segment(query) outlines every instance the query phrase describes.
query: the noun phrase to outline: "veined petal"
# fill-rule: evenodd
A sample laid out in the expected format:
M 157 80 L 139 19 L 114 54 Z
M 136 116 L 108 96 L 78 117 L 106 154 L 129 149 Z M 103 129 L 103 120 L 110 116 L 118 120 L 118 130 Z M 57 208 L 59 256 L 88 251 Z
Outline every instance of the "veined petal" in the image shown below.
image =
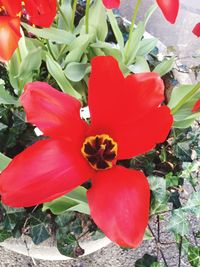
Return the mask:
M 167 20 L 171 23 L 174 24 L 176 20 L 178 14 L 179 8 L 179 0 L 156 0 L 158 5 L 166 19 Z
M 0 175 L 0 193 L 2 197 L 2 202 L 7 205 L 14 207 L 24 207 L 31 206 L 52 200 L 70 191 L 87 180 L 94 174 L 92 169 L 81 155 L 80 148 L 69 142 L 54 140 L 42 140 L 31 146 L 15 157 L 5 170 Z
M 197 23 L 193 29 L 192 33 L 193 32 L 197 37 L 200 37 L 200 23 Z
M 91 215 L 98 227 L 114 242 L 121 246 L 133 248 L 138 246 L 143 239 L 144 232 L 147 226 L 149 213 L 149 208 L 150 192 L 148 182 L 146 178 L 142 172 L 123 168 L 122 166 L 117 166 L 109 170 L 97 172 L 95 177 L 92 181 L 92 186 L 87 193 Z
M 41 27 L 50 27 L 56 15 L 57 3 L 57 1 L 55 0 L 25 0 L 25 8 L 29 16 L 29 21 L 34 24 Z
M 9 15 L 14 17 L 15 16 L 22 10 L 22 1 L 20 0 L 11 1 L 9 0 L 1 0 L 1 4 L 4 6 L 6 11 Z
M 156 145 L 165 141 L 173 123 L 173 117 L 170 112 L 170 109 L 166 106 L 162 106 L 155 109 L 145 115 L 136 122 L 132 122 L 126 123 L 122 126 L 122 130 L 114 132 L 113 130 L 112 134 L 113 138 L 117 141 L 118 145 L 118 152 L 117 159 L 125 159 L 140 155 L 149 151 L 155 147 Z
M 197 101 L 194 106 L 192 110 L 192 112 L 195 112 L 200 110 L 200 99 L 198 100 Z
M 117 62 L 112 56 L 101 56 L 93 58 L 92 62 L 92 69 L 89 81 L 89 85 L 88 100 L 91 117 L 91 126 L 100 129 L 106 126 L 110 126 L 120 128 L 120 123 L 132 117 L 137 121 L 143 114 L 148 112 L 153 108 L 158 106 L 164 99 L 164 86 L 162 81 L 158 74 L 154 73 L 148 73 L 131 75 L 126 78 L 125 79 L 119 67 Z
M 36 125 L 45 135 L 58 138 L 66 138 L 73 140 L 82 141 L 81 137 L 84 135 L 87 124 L 80 117 L 80 109 L 81 105 L 80 101 L 69 95 L 60 92 L 44 82 L 32 82 L 34 83 L 29 83 L 25 86 L 25 90 L 20 99 L 21 102 L 26 112 L 28 122 Z
M 91 116 L 91 125 L 87 135 L 107 134 L 115 140 L 118 144 L 118 159 L 122 159 L 129 158 L 148 151 L 153 148 L 156 144 L 165 140 L 172 124 L 173 120 L 168 107 L 159 107 L 164 99 L 164 86 L 162 81 L 158 74 L 154 73 L 147 73 L 130 75 L 126 78 L 124 78 L 115 59 L 111 57 L 95 57 L 92 62 L 92 71 L 89 82 L 89 105 Z
M 16 18 L 8 16 L 0 16 L 0 44 L 1 42 L 0 51 L 0 60 L 3 61 L 8 61 L 12 56 L 14 52 L 18 45 L 18 42 L 21 37 L 20 30 L 20 22 L 19 18 L 16 17 Z
M 120 4 L 120 0 L 102 0 L 102 1 L 104 5 L 107 9 L 118 8 L 119 8 Z

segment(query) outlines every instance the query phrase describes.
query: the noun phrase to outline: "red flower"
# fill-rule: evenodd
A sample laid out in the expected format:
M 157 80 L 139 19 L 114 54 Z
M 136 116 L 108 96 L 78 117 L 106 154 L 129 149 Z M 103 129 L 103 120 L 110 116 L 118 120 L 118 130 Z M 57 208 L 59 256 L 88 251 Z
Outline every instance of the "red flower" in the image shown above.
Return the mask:
M 200 23 L 197 23 L 193 29 L 192 33 L 193 32 L 197 37 L 200 37 Z
M 107 9 L 118 8 L 119 8 L 120 4 L 120 0 L 102 0 L 104 5 Z
M 25 7 L 27 14 L 28 12 L 29 20 L 30 22 L 37 25 L 37 26 L 46 27 L 50 27 L 54 19 L 56 14 L 57 2 L 56 0 L 25 0 Z
M 116 164 L 117 160 L 133 157 L 151 150 L 156 144 L 164 141 L 171 127 L 173 120 L 168 107 L 160 105 L 164 99 L 163 82 L 156 73 L 148 73 L 132 75 L 125 78 L 121 72 L 117 62 L 113 57 L 97 57 L 92 60 L 92 70 L 89 81 L 89 105 L 91 117 L 91 125 L 80 119 L 80 111 L 81 103 L 73 97 L 57 91 L 46 83 L 36 82 L 27 84 L 21 100 L 27 115 L 27 120 L 41 129 L 45 135 L 51 137 L 46 140 L 39 141 L 14 158 L 10 164 L 0 175 L 0 192 L 4 203 L 10 206 L 16 207 L 31 206 L 52 200 L 70 191 L 90 178 L 93 186 L 87 192 L 91 215 L 95 222 L 111 240 L 122 246 L 129 247 L 135 247 L 142 241 L 144 232 L 148 222 L 149 204 L 150 193 L 147 179 L 141 171 L 127 169 Z
M 178 13 L 179 9 L 179 0 L 156 0 L 158 5 L 166 19 L 168 21 L 173 24 L 175 23 Z
M 195 112 L 200 110 L 200 99 L 198 100 L 197 101 L 194 106 L 192 110 L 192 112 Z
M 18 45 L 18 42 L 21 37 L 20 30 L 20 19 L 17 17 L 4 16 L 0 16 L 0 41 L 1 45 L 0 50 L 0 61 L 5 61 L 9 60 L 12 56 L 14 52 Z
M 28 0 L 24 1 L 25 5 L 26 11 L 24 12 L 24 8 L 22 8 L 22 4 L 20 0 L 13 1 L 5 0 L 0 0 L 0 41 L 1 45 L 0 50 L 0 61 L 8 61 L 12 56 L 15 50 L 18 46 L 18 42 L 21 37 L 20 30 L 20 18 L 22 15 L 24 13 L 28 14 L 29 21 L 34 24 L 41 27 L 49 27 L 53 21 L 56 14 L 56 6 L 57 0 L 45 0 L 41 1 L 33 0 Z

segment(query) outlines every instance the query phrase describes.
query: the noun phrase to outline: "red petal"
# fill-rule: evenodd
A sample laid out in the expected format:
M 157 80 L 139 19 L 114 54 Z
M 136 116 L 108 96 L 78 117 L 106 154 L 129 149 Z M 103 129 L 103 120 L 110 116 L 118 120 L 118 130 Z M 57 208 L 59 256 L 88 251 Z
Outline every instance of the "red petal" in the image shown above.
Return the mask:
M 166 19 L 167 20 L 171 23 L 174 24 L 176 20 L 178 14 L 179 8 L 179 0 L 156 0 L 158 5 Z
M 80 185 L 93 175 L 93 170 L 82 156 L 80 152 L 80 147 L 77 147 L 68 142 L 55 140 L 42 140 L 44 141 L 39 141 L 15 157 L 6 169 L 0 174 L 0 192 L 2 196 L 2 201 L 7 205 L 14 207 L 23 207 L 36 205 L 56 198 L 70 191 L 79 185 Z
M 3 61 L 8 61 L 12 56 L 15 50 L 18 46 L 18 42 L 21 36 L 20 31 L 20 22 L 19 18 L 15 18 L 7 16 L 0 16 L 0 44 L 1 42 L 0 51 L 0 60 Z
M 119 8 L 120 4 L 120 0 L 102 0 L 104 5 L 107 9 L 118 8 Z
M 50 27 L 56 15 L 57 1 L 55 0 L 26 0 L 25 3 L 25 8 L 29 16 L 29 18 L 30 22 L 38 26 L 45 27 Z
M 123 168 L 122 166 L 117 166 L 109 170 L 97 172 L 95 177 L 92 181 L 92 188 L 88 190 L 87 194 L 92 218 L 101 230 L 114 242 L 123 247 L 137 247 L 141 242 L 143 238 L 144 232 L 148 224 L 149 206 L 150 192 L 148 183 L 146 178 L 142 172 Z
M 25 87 L 25 91 L 21 96 L 20 100 L 25 109 L 27 115 L 27 119 L 30 123 L 34 124 L 42 130 L 46 136 L 60 137 L 64 137 L 70 139 L 77 139 L 78 142 L 84 134 L 87 124 L 80 117 L 80 109 L 81 105 L 80 101 L 69 95 L 60 92 L 52 87 L 46 83 L 42 82 L 34 82 L 32 83 L 28 83 Z
M 19 0 L 12 1 L 8 0 L 1 0 L 1 3 L 5 8 L 7 12 L 10 16 L 16 16 L 22 9 L 22 4 L 21 2 L 23 1 Z
M 198 37 L 200 37 L 200 23 L 197 23 L 192 32 Z
M 116 61 L 111 57 L 96 57 L 92 62 L 92 71 L 89 82 L 89 104 L 92 123 L 88 135 L 103 134 L 109 134 L 118 144 L 118 158 L 129 158 L 142 153 L 146 152 L 154 147 L 156 143 L 164 141 L 170 129 L 173 120 L 170 111 L 167 107 L 160 108 L 159 106 L 164 99 L 164 86 L 160 77 L 155 73 L 148 73 L 131 75 L 124 79 Z
M 195 104 L 192 110 L 192 112 L 194 112 L 199 111 L 200 107 L 200 98 Z

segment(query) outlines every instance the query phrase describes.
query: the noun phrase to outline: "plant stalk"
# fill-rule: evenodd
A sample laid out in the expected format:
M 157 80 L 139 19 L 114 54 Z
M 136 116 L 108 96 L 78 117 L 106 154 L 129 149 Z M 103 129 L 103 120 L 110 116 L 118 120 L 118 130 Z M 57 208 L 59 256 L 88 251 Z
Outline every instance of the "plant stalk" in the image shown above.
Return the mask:
M 74 29 L 74 23 L 76 11 L 77 4 L 77 0 L 74 0 L 72 8 L 72 15 L 71 26 L 72 32 Z
M 86 32 L 88 35 L 89 31 L 89 12 L 90 4 L 90 0 L 86 0 L 86 4 L 85 19 L 85 26 Z

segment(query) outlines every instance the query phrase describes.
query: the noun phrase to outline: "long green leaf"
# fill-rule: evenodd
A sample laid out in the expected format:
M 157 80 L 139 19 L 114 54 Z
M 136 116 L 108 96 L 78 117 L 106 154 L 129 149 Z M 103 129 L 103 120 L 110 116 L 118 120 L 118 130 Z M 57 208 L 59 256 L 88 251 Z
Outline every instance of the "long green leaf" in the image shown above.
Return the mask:
M 46 39 L 62 44 L 70 44 L 75 38 L 75 37 L 71 32 L 67 32 L 63 30 L 58 29 L 51 27 L 53 28 L 48 28 L 40 29 L 33 27 L 25 23 L 22 23 L 23 27 L 29 32 L 30 32 L 38 37 L 40 37 Z
M 6 168 L 9 163 L 10 163 L 11 159 L 4 155 L 5 154 L 0 153 L 0 171 L 2 171 Z
M 47 54 L 46 57 L 46 62 L 48 70 L 53 77 L 56 81 L 63 92 L 67 93 L 79 99 L 81 99 L 81 95 L 77 92 L 75 90 L 70 83 L 66 77 L 61 67 L 51 56 Z

